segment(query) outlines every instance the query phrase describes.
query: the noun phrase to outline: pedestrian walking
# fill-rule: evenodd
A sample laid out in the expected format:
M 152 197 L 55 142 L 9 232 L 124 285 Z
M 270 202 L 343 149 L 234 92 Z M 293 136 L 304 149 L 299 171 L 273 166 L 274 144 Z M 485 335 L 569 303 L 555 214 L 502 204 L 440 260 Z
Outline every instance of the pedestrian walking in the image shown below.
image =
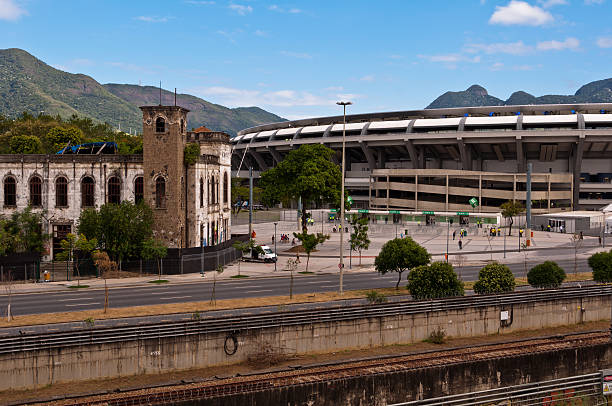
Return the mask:
M 458 246 L 461 251 L 462 249 L 462 240 L 459 240 L 458 242 Z
M 456 237 L 456 231 L 454 230 L 452 234 L 452 237 L 454 241 Z

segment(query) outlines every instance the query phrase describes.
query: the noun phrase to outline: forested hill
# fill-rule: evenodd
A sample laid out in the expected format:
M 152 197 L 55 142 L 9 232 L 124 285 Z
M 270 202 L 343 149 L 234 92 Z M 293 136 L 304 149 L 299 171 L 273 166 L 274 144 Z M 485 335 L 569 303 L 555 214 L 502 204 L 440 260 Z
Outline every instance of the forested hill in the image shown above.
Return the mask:
M 90 118 L 101 123 L 105 122 L 116 128 L 120 126 L 122 130 L 141 131 L 141 112 L 138 107 L 144 104 L 159 104 L 159 89 L 145 86 L 109 84 L 104 86 L 88 75 L 70 73 L 51 67 L 22 49 L 0 49 L 0 115 L 14 118 L 25 112 L 35 115 L 42 113 L 53 116 L 59 115 L 66 118 L 75 114 L 81 117 Z M 225 131 L 234 136 L 241 129 L 266 123 L 284 121 L 280 117 L 256 107 L 236 108 L 232 109 L 211 103 L 192 95 L 178 94 L 178 104 L 191 110 L 188 123 L 189 128 L 204 125 L 214 130 Z M 163 103 L 174 104 L 174 94 L 163 90 Z
M 546 95 L 537 97 L 523 91 L 516 91 L 505 101 L 496 97 L 489 95 L 486 89 L 478 85 L 473 85 L 464 91 L 452 92 L 450 91 L 443 94 L 426 107 L 427 109 L 478 106 L 523 105 L 534 104 L 561 104 L 584 103 L 612 103 L 612 78 L 591 82 L 579 88 L 574 95 Z

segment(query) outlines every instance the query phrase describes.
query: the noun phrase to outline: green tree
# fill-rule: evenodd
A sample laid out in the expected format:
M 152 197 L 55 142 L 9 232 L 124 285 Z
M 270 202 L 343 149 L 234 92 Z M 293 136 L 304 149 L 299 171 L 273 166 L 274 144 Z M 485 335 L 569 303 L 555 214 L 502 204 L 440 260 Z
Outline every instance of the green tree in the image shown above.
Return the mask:
M 511 232 L 513 223 L 513 217 L 523 212 L 525 209 L 521 202 L 512 200 L 512 201 L 509 200 L 501 205 L 500 208 L 502 211 L 502 217 L 509 219 L 510 223 L 509 230 L 509 236 L 511 236 Z
M 368 218 L 365 216 L 363 216 L 358 218 L 354 218 L 351 222 L 353 229 L 353 233 L 351 233 L 349 242 L 350 244 L 351 251 L 359 251 L 359 264 L 361 265 L 362 256 L 362 250 L 368 250 L 371 241 L 368 236 Z
M 429 264 L 431 257 L 427 250 L 414 241 L 412 238 L 408 237 L 403 239 L 397 239 L 390 240 L 384 244 L 380 252 L 375 260 L 375 269 L 383 275 L 389 272 L 398 272 L 398 280 L 396 284 L 396 289 L 398 289 L 401 280 L 401 276 L 404 271 L 408 271 L 416 267 Z
M 48 153 L 54 153 L 59 151 L 66 147 L 69 144 L 74 146 L 82 143 L 84 139 L 83 131 L 78 128 L 72 127 L 53 127 L 47 134 L 45 138 L 45 144 Z
M 310 254 L 315 250 L 317 246 L 330 238 L 330 236 L 322 233 L 311 234 L 307 233 L 292 233 L 301 243 L 302 247 L 307 255 L 307 260 L 306 267 L 305 271 L 308 272 Z
M 77 283 L 80 287 L 80 262 L 91 255 L 92 251 L 96 249 L 97 243 L 96 238 L 89 240 L 83 234 L 77 235 L 69 233 L 66 238 L 60 241 L 60 245 L 63 250 L 57 254 L 57 258 L 61 261 L 73 261 L 77 274 Z
M 17 154 L 35 154 L 42 153 L 42 144 L 39 138 L 34 136 L 26 135 L 16 135 L 11 137 L 9 143 L 10 149 L 10 153 Z
M 463 282 L 459 280 L 451 264 L 444 262 L 435 262 L 428 266 L 426 265 L 419 266 L 411 270 L 408 276 L 408 283 L 407 288 L 412 296 L 417 300 L 459 296 L 463 296 L 464 292 Z
M 146 260 L 155 260 L 157 264 L 158 272 L 158 279 L 161 279 L 162 269 L 161 264 L 161 260 L 167 256 L 167 248 L 161 241 L 150 238 L 142 243 L 141 257 Z
M 589 266 L 592 270 L 593 280 L 599 282 L 612 282 L 612 251 L 610 252 L 599 252 L 592 255 L 588 258 L 588 262 Z
M 527 274 L 528 283 L 533 287 L 540 288 L 555 288 L 560 286 L 566 277 L 565 271 L 554 261 L 545 261 L 544 263 L 534 266 Z
M 297 150 L 292 150 L 277 166 L 262 173 L 260 183 L 263 190 L 262 197 L 264 203 L 269 206 L 282 201 L 296 201 L 301 198 L 303 208 L 301 217 L 302 233 L 307 233 L 307 207 L 317 203 L 330 202 L 336 204 L 340 201 L 341 172 L 338 166 L 330 160 L 335 151 L 320 144 L 301 145 Z
M 195 164 L 198 160 L 200 155 L 200 148 L 199 144 L 195 143 L 189 143 L 185 146 L 184 151 L 184 162 L 187 166 Z
M 152 227 L 153 219 L 152 210 L 144 203 L 134 204 L 128 201 L 124 201 L 119 204 L 103 204 L 99 210 L 89 209 L 82 211 L 79 221 L 78 232 L 84 234 L 88 239 L 97 238 L 100 248 L 108 253 L 111 259 L 120 262 L 129 258 L 136 258 L 141 253 L 144 241 L 152 237 Z
M 42 229 L 43 213 L 34 213 L 29 206 L 21 211 L 15 211 L 10 218 L 5 224 L 5 229 L 12 240 L 12 245 L 7 253 L 35 252 L 42 254 L 45 250 L 45 245 L 49 237 Z
M 509 292 L 514 291 L 516 284 L 514 275 L 509 268 L 505 265 L 494 262 L 483 267 L 479 272 L 478 280 L 474 285 L 474 292 L 477 294 L 491 294 Z

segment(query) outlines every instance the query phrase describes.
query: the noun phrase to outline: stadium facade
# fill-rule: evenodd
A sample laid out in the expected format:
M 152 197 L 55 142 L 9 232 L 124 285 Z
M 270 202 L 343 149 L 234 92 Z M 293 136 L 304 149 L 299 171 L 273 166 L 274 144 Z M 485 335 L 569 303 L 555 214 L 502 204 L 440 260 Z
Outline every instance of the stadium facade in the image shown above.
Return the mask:
M 612 104 L 535 105 L 452 108 L 350 115 L 346 117 L 346 184 L 357 207 L 375 209 L 428 210 L 496 212 L 502 202 L 513 199 L 525 201 L 527 163 L 532 163 L 534 212 L 586 209 L 597 209 L 612 202 Z M 282 122 L 245 129 L 232 139 L 232 168 L 236 176 L 247 177 L 249 165 L 256 175 L 280 162 L 289 151 L 305 144 L 323 144 L 335 150 L 334 161 L 340 164 L 342 140 L 343 116 L 335 116 Z M 478 199 L 478 206 L 474 210 L 468 202 L 472 198 Z

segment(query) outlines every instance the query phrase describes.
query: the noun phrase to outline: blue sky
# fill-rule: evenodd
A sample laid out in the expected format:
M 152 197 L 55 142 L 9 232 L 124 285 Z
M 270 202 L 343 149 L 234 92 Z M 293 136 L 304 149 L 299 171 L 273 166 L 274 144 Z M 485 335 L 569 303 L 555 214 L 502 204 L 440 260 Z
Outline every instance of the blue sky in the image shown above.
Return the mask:
M 0 48 L 22 48 L 51 65 L 69 72 L 89 74 L 101 83 L 123 83 L 155 85 L 161 80 L 164 88 L 190 93 L 229 107 L 256 105 L 290 119 L 338 113 L 337 99 L 349 99 L 355 104 L 348 109 L 352 113 L 423 108 L 444 91 L 465 89 L 475 83 L 482 85 L 493 95 L 505 99 L 515 90 L 524 90 L 537 96 L 545 94 L 573 94 L 581 84 L 612 76 L 612 0 L 456 0 L 419 2 L 415 1 L 318 1 L 272 2 L 252 0 L 102 1 L 0 0 Z

